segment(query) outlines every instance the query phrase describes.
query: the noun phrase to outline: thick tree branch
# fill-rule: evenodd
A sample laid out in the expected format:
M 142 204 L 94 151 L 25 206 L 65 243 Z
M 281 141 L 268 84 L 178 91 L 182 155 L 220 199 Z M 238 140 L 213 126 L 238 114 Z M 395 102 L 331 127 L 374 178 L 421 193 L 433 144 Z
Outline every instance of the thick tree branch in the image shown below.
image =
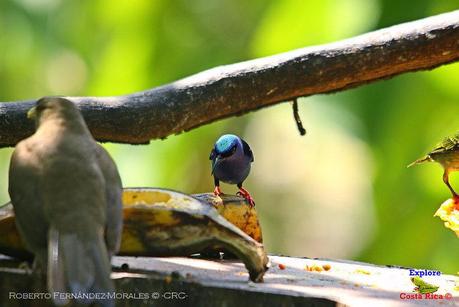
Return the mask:
M 343 90 L 410 71 L 430 69 L 459 59 L 459 11 L 443 14 L 395 26 L 331 44 L 301 49 L 273 56 L 215 68 L 169 84 L 146 91 L 123 96 L 111 97 L 68 97 L 78 104 L 95 138 L 101 141 L 107 141 L 136 144 L 147 143 L 152 139 L 163 138 L 171 134 L 189 130 L 216 120 L 246 113 L 270 105 L 298 97 Z M 33 126 L 26 118 L 26 111 L 33 105 L 34 101 L 0 103 L 0 147 L 11 146 L 32 133 Z

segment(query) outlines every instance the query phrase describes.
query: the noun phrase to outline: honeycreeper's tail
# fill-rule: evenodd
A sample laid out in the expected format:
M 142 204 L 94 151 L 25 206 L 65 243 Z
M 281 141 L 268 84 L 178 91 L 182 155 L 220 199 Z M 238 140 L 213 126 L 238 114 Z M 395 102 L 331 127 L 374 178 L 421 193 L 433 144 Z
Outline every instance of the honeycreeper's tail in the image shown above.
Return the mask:
M 427 155 L 409 164 L 407 167 L 408 168 L 417 164 L 419 164 L 425 162 L 429 162 L 433 161 L 431 157 L 429 156 L 431 155 Z
M 112 280 L 110 279 L 111 267 L 104 240 L 102 231 L 93 233 L 90 238 L 83 238 L 76 233 L 59 232 L 55 227 L 50 227 L 48 242 L 48 289 L 56 305 L 61 306 L 69 303 L 69 296 L 73 296 L 78 303 L 83 304 L 89 304 L 94 302 L 99 306 L 109 307 L 116 306 L 113 298 L 114 288 Z M 99 293 L 103 293 L 106 297 L 101 297 Z

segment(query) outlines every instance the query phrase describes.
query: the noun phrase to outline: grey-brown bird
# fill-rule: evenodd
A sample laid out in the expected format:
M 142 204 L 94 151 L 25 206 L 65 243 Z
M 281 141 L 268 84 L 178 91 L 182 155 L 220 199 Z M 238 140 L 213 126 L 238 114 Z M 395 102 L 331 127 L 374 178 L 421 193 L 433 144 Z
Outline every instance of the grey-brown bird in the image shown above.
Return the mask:
M 451 192 L 455 202 L 459 202 L 459 197 L 452 187 L 449 182 L 449 173 L 453 171 L 459 171 L 459 132 L 451 136 L 447 137 L 442 140 L 434 149 L 425 156 L 415 161 L 408 165 L 408 167 L 425 162 L 437 162 L 442 165 L 444 169 L 443 180 Z
M 119 250 L 122 226 L 122 183 L 115 164 L 107 152 L 92 137 L 79 110 L 67 99 L 56 97 L 38 99 L 36 106 L 27 113 L 28 117 L 35 119 L 36 131 L 32 136 L 18 143 L 12 155 L 9 173 L 9 192 L 16 216 L 17 227 L 26 246 L 35 256 L 34 267 L 42 270 L 47 273 L 47 281 L 49 293 L 72 293 L 77 296 L 78 303 L 91 303 L 91 299 L 84 298 L 89 294 L 114 291 L 114 286 L 110 277 L 111 271 L 110 257 Z M 68 297 L 53 295 L 54 304 L 63 305 L 69 302 Z M 114 300 L 103 300 L 96 303 L 106 306 L 114 306 Z

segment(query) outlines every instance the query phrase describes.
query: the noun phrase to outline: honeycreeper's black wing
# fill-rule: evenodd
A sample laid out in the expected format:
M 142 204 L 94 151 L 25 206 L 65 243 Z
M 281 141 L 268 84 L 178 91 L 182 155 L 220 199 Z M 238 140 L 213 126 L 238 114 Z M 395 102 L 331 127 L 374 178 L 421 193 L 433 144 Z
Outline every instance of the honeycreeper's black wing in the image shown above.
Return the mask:
M 242 139 L 241 139 L 243 146 L 244 154 L 249 157 L 250 157 L 252 162 L 254 161 L 254 156 L 252 151 L 250 147 L 247 142 L 246 142 Z
M 216 155 L 215 149 L 213 148 L 210 153 L 209 160 L 214 160 L 214 159 Z

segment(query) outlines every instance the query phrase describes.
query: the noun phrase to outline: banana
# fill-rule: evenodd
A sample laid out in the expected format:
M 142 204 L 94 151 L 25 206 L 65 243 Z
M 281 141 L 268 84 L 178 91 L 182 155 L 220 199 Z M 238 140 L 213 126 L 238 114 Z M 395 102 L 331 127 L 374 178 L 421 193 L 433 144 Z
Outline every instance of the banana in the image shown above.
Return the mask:
M 217 209 L 218 213 L 259 243 L 263 243 L 261 229 L 255 207 L 249 206 L 248 202 L 245 199 L 238 196 L 230 195 L 221 195 L 220 197 L 216 196 L 212 193 L 204 193 L 191 195 L 205 203 L 213 205 Z
M 22 259 L 29 260 L 33 258 L 33 255 L 26 250 L 25 249 L 21 238 L 16 228 L 14 212 L 11 203 L 8 203 L 0 207 L 0 253 L 10 256 Z
M 454 232 L 459 238 L 459 206 L 453 198 L 451 198 L 442 203 L 440 207 L 433 216 L 438 217 L 443 221 L 444 221 L 444 225 L 447 229 L 448 228 Z
M 120 251 L 117 255 L 142 256 L 186 256 L 210 249 L 218 249 L 228 250 L 242 260 L 249 272 L 249 276 L 252 281 L 259 282 L 263 280 L 263 275 L 267 269 L 268 259 L 262 244 L 262 236 L 255 210 L 247 205 L 241 198 L 234 196 L 224 196 L 222 200 L 210 194 L 199 194 L 194 197 L 170 190 L 150 188 L 125 188 L 123 192 L 123 218 L 124 224 Z M 12 206 L 8 205 L 0 211 L 0 253 L 22 258 L 31 257 L 25 250 L 15 227 Z M 230 223 L 227 219 L 235 224 Z

